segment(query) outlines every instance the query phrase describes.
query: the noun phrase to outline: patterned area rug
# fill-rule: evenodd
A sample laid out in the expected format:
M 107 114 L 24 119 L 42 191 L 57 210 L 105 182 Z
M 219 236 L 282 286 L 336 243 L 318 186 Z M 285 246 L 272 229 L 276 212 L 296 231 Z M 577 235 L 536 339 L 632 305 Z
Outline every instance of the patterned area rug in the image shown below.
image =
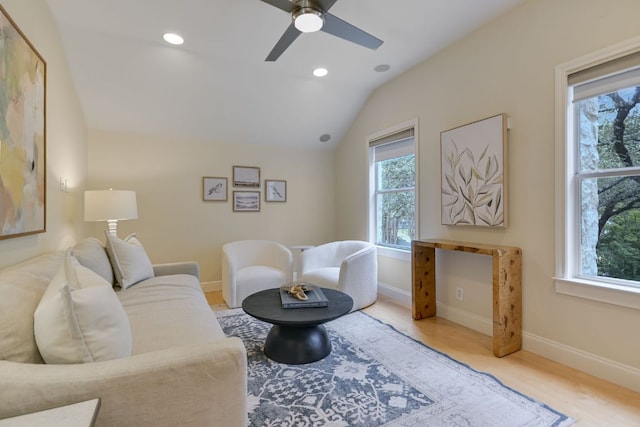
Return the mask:
M 505 386 L 493 376 L 478 371 L 422 344 L 362 312 L 355 312 L 326 324 L 333 346 L 333 352 L 323 360 L 305 365 L 287 365 L 273 362 L 263 355 L 263 344 L 271 325 L 257 320 L 247 315 L 240 309 L 215 312 L 225 333 L 242 339 L 248 351 L 248 405 L 250 426 L 437 426 L 510 427 L 567 426 L 573 423 L 571 419 L 547 406 Z

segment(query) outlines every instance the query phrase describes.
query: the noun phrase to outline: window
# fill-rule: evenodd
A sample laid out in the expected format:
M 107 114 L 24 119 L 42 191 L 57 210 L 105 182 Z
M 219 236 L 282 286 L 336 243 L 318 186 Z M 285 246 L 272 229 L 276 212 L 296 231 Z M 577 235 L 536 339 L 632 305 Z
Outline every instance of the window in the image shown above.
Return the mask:
M 370 207 L 370 239 L 375 245 L 396 249 L 411 250 L 411 241 L 415 239 L 416 233 L 416 162 L 415 123 L 410 125 L 405 125 L 397 129 L 384 132 L 382 136 L 373 137 L 369 139 L 370 163 L 370 186 L 371 190 Z
M 561 224 L 557 272 L 559 283 L 555 288 L 561 292 L 640 308 L 640 299 L 624 301 L 614 294 L 605 295 L 594 291 L 593 287 L 600 287 L 617 293 L 621 291 L 634 293 L 640 296 L 640 176 L 640 52 L 627 53 L 599 62 L 591 58 L 588 66 L 574 64 L 560 69 L 556 77 L 565 80 L 556 88 L 565 92 L 563 97 L 565 116 L 562 121 L 564 146 L 563 170 L 559 175 L 564 181 L 559 183 L 563 200 L 559 200 Z M 576 284 L 591 287 L 586 294 Z

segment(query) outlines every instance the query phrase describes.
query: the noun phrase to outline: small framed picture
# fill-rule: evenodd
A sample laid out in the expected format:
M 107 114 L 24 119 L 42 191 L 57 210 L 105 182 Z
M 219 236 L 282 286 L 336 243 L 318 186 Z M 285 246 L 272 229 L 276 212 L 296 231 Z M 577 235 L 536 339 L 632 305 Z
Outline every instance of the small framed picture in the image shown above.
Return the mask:
M 285 180 L 265 180 L 265 202 L 286 202 L 287 198 L 287 188 Z
M 233 183 L 234 187 L 260 187 L 260 168 L 258 167 L 237 166 L 233 166 Z
M 233 212 L 256 212 L 260 211 L 260 191 L 233 191 Z
M 227 177 L 203 177 L 203 201 L 227 201 Z

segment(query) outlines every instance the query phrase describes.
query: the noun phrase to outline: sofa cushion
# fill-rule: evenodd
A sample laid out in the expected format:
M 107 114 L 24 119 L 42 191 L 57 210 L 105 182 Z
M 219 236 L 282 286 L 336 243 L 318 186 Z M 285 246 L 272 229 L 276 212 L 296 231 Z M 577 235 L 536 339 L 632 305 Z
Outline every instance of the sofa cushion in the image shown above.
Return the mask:
M 43 363 L 42 358 L 38 350 L 34 337 L 34 321 L 33 314 L 47 286 L 60 267 L 64 256 L 63 252 L 51 252 L 0 270 L 0 360 L 25 363 Z
M 105 279 L 108 283 L 114 284 L 114 274 L 108 257 L 105 249 L 100 241 L 94 238 L 88 238 L 75 245 L 72 249 L 72 254 L 77 258 L 81 265 L 85 266 Z
M 124 291 L 116 292 L 122 303 L 130 322 L 133 339 L 133 355 L 141 354 L 182 345 L 194 344 L 225 337 L 223 332 L 213 312 L 207 302 L 198 280 L 195 276 L 187 274 L 177 274 L 166 276 L 160 276 L 143 281 Z
M 108 360 L 130 356 L 132 344 L 131 331 L 127 317 L 111 285 L 105 279 L 79 263 L 70 250 L 66 252 L 65 261 L 48 286 L 34 314 L 34 332 L 36 341 L 41 354 L 46 363 L 55 364 L 78 363 Z
M 154 277 L 153 266 L 142 245 L 136 237 L 135 233 L 129 235 L 124 240 L 112 235 L 107 231 L 105 231 L 106 239 L 106 249 L 111 262 L 116 279 L 122 289 L 126 289 L 135 284 L 143 280 Z

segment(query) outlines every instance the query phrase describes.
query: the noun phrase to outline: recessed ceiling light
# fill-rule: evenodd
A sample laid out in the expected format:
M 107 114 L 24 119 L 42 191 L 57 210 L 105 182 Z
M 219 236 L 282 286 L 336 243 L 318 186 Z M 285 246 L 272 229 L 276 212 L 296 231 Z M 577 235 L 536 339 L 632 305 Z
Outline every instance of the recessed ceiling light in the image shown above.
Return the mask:
M 164 33 L 163 38 L 166 42 L 171 44 L 174 45 L 181 45 L 184 43 L 184 39 L 179 35 L 174 33 Z
M 328 74 L 328 70 L 325 68 L 315 68 L 317 69 L 313 70 L 313 75 L 317 77 L 323 77 L 327 75 Z
M 385 72 L 389 70 L 390 68 L 391 67 L 387 64 L 381 64 L 377 66 L 373 69 L 377 72 Z

